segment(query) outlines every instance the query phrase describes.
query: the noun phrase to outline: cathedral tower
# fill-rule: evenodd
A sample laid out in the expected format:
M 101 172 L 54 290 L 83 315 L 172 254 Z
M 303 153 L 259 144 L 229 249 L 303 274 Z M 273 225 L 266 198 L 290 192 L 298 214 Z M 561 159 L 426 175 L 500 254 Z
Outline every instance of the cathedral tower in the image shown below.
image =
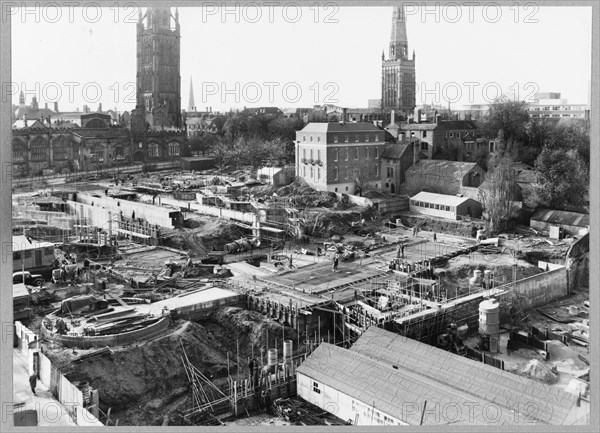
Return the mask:
M 416 86 L 415 63 L 415 56 L 414 49 L 410 60 L 408 56 L 408 42 L 406 28 L 406 20 L 403 6 L 396 6 L 393 11 L 391 36 L 389 48 L 388 59 L 386 60 L 384 55 L 382 55 L 382 108 L 385 110 L 395 110 L 407 116 L 412 114 L 416 105 Z
M 144 108 L 146 112 L 151 112 L 155 107 L 166 106 L 167 120 L 173 126 L 181 128 L 181 107 L 180 50 L 180 31 L 179 18 L 177 8 L 174 17 L 168 7 L 149 7 L 143 16 L 140 12 L 137 28 L 137 99 L 139 108 Z

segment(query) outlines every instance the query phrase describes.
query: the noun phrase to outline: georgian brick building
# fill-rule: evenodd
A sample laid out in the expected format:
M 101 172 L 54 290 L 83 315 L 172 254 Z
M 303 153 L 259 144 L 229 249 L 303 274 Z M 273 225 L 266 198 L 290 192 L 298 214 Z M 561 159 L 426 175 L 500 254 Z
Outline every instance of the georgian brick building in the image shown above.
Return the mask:
M 327 123 L 310 123 L 301 130 L 296 132 L 296 177 L 305 180 L 307 184 L 317 190 L 351 194 L 355 194 L 358 187 L 370 184 L 377 188 L 381 188 L 380 158 L 385 148 L 385 131 L 378 128 L 371 123 L 363 122 L 354 123 L 342 122 L 331 122 Z

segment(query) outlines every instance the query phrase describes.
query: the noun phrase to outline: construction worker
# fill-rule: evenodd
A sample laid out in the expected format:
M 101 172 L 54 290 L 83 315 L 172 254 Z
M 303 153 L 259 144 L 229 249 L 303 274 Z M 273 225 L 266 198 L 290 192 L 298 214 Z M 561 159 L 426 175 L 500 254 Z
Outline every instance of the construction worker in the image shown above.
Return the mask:
M 400 247 L 401 247 L 401 252 L 402 258 L 404 258 L 404 254 L 405 246 L 403 242 Z
M 397 247 L 396 254 L 396 258 L 400 259 L 403 255 L 402 250 L 402 246 L 399 244 Z
M 333 264 L 332 271 L 334 272 L 338 272 L 339 257 L 338 254 L 335 254 L 333 257 Z
M 29 381 L 31 389 L 33 394 L 36 395 L 35 389 L 37 384 L 37 376 L 34 372 L 29 378 Z
M 434 243 L 437 242 L 437 236 L 435 232 L 433 234 L 433 239 Z

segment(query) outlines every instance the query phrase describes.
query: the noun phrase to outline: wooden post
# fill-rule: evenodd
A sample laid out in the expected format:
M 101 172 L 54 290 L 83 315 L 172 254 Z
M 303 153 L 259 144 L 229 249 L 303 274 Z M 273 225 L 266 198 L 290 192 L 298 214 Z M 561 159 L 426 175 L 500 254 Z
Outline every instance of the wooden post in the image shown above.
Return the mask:
M 238 381 L 234 382 L 234 408 L 236 418 L 238 416 L 237 391 L 237 382 Z
M 342 347 L 345 347 L 345 319 L 343 309 L 342 312 Z
M 321 336 L 320 331 L 321 333 L 320 320 L 320 316 L 318 316 L 318 333 L 319 339 L 317 340 L 320 344 L 321 340 Z
M 424 401 L 423 410 L 421 415 L 420 424 L 418 425 L 422 425 L 423 423 L 424 416 L 426 408 L 427 402 L 427 400 Z

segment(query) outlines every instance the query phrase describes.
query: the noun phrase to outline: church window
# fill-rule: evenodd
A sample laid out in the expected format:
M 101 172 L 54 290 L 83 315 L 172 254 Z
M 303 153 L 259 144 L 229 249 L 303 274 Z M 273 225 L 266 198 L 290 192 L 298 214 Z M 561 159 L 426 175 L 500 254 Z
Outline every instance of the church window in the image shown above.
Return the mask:
M 150 143 L 148 146 L 148 156 L 151 157 L 158 157 L 160 156 L 160 152 L 159 145 L 156 143 Z
M 100 145 L 95 145 L 91 148 L 90 153 L 90 161 L 94 163 L 100 163 L 104 162 L 104 148 Z
M 168 150 L 169 156 L 179 156 L 180 152 L 180 146 L 178 142 L 170 142 L 168 146 Z
M 32 161 L 46 161 L 48 158 L 48 147 L 45 140 L 41 137 L 38 137 L 32 141 L 31 147 L 32 157 L 31 156 Z

